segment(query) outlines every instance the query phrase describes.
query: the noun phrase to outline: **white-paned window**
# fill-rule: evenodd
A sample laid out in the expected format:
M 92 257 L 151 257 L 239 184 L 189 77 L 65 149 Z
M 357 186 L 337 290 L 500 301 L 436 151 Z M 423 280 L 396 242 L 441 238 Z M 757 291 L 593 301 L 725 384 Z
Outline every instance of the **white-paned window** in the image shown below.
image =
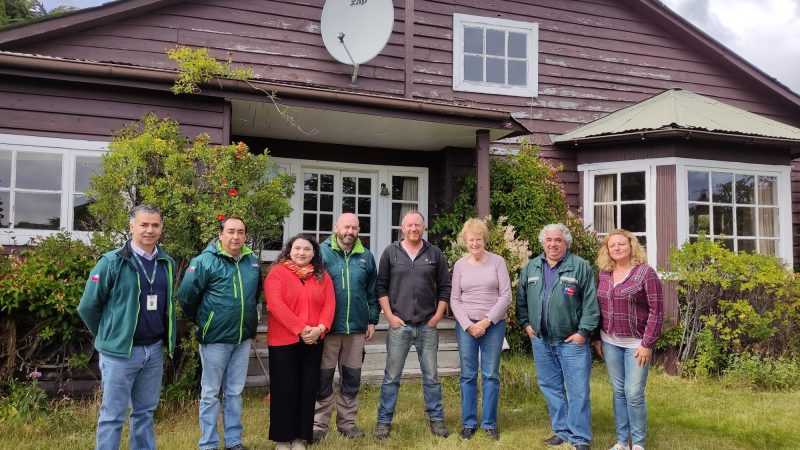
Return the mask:
M 614 229 L 621 228 L 629 231 L 636 235 L 640 243 L 645 246 L 647 242 L 647 182 L 646 171 L 620 172 L 594 175 L 593 180 L 594 193 L 593 198 L 593 221 L 594 229 L 599 236 L 604 236 Z
M 293 210 L 284 226 L 284 241 L 297 233 L 310 233 L 321 242 L 332 234 L 335 221 L 342 213 L 350 212 L 358 215 L 360 228 L 359 236 L 362 242 L 378 258 L 385 247 L 398 238 L 398 232 L 402 215 L 411 210 L 418 210 L 427 216 L 427 168 L 366 165 L 321 161 L 294 160 L 283 158 L 272 158 L 284 169 L 296 175 L 295 195 L 290 200 Z M 263 255 L 267 259 L 276 257 L 277 253 Z
M 460 14 L 454 14 L 453 25 L 453 90 L 458 91 L 474 92 L 525 97 L 536 97 L 538 92 L 538 23 Z
M 61 230 L 73 232 L 79 237 L 87 237 L 87 232 L 95 229 L 95 223 L 88 212 L 89 199 L 85 195 L 91 176 L 100 171 L 100 157 L 106 149 L 106 143 L 99 142 L 0 134 L 0 244 L 24 245 L 34 236 L 45 236 Z
M 719 241 L 727 248 L 733 251 L 754 252 L 777 255 L 780 244 L 780 210 L 778 202 L 778 174 L 762 174 L 750 171 L 718 170 L 700 170 L 693 168 L 686 171 L 687 189 L 686 197 L 690 240 L 695 240 L 701 232 L 713 240 Z

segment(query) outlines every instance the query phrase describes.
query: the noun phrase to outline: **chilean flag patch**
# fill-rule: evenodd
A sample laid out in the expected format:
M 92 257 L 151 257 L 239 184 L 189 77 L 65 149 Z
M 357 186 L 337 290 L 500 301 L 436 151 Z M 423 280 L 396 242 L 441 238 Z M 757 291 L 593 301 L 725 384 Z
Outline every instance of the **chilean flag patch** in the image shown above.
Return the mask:
M 575 292 L 575 288 L 573 287 L 565 287 L 564 289 L 564 293 L 569 296 L 573 296 Z
M 100 278 L 100 275 L 98 274 L 93 274 L 90 279 L 91 281 L 96 283 L 99 282 Z
M 195 266 L 190 266 L 188 270 L 190 272 L 195 272 L 196 269 Z

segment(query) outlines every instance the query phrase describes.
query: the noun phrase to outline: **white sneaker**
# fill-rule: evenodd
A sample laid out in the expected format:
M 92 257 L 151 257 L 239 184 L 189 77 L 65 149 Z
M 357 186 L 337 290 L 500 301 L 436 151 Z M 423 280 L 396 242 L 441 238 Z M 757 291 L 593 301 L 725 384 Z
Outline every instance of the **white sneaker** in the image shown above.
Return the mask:
M 300 439 L 295 439 L 291 444 L 291 450 L 306 450 L 306 446 L 304 441 Z
M 642 446 L 638 445 L 633 445 L 632 450 L 644 450 L 646 449 Z
M 629 446 L 626 444 L 617 443 L 610 449 L 608 450 L 631 450 Z
M 276 442 L 276 445 L 275 450 L 291 450 L 292 448 L 291 443 L 289 442 Z

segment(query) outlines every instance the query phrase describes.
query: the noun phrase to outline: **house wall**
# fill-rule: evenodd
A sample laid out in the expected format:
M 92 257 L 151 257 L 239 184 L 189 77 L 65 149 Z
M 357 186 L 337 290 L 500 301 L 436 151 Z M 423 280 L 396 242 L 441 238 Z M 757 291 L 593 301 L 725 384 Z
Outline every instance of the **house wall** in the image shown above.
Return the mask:
M 562 177 L 571 206 L 580 206 L 575 150 L 552 148 L 549 134 L 560 134 L 671 88 L 684 88 L 740 108 L 800 127 L 800 112 L 778 96 L 745 77 L 738 68 L 698 49 L 680 30 L 672 29 L 635 9 L 638 3 L 615 0 L 543 0 L 531 1 L 435 0 L 395 0 L 395 25 L 388 44 L 376 58 L 360 66 L 357 88 L 349 85 L 352 68 L 333 59 L 325 50 L 319 31 L 323 0 L 289 1 L 267 0 L 207 0 L 182 2 L 135 17 L 129 17 L 68 36 L 13 48 L 22 52 L 174 69 L 175 63 L 166 58 L 165 50 L 179 44 L 207 48 L 216 59 L 232 59 L 236 66 L 252 67 L 262 79 L 363 92 L 367 92 L 511 111 L 535 133 L 528 139 L 542 146 L 542 154 L 564 165 Z M 452 14 L 458 13 L 539 23 L 539 94 L 535 99 L 452 91 Z M 517 148 L 517 139 L 493 145 L 497 147 Z M 800 198 L 794 205 L 800 210 Z
M 50 83 L 34 80 L 3 76 L 0 80 L 0 133 L 18 134 L 60 138 L 108 141 L 113 133 L 129 123 L 134 122 L 147 113 L 154 112 L 160 117 L 169 117 L 179 121 L 185 134 L 192 137 L 200 133 L 208 133 L 213 143 L 222 143 L 226 117 L 223 113 L 225 105 L 223 100 L 198 97 L 177 97 L 167 92 L 145 92 L 129 89 L 104 87 L 60 82 Z

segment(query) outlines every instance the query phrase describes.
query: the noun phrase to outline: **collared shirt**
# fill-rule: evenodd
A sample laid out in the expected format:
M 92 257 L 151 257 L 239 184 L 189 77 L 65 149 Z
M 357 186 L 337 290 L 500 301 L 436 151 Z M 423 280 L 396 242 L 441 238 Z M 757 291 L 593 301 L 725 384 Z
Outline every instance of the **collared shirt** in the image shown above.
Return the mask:
M 649 349 L 661 335 L 663 316 L 663 296 L 661 283 L 654 269 L 646 264 L 640 264 L 632 269 L 628 276 L 622 281 L 614 286 L 613 279 L 613 273 L 609 271 L 600 271 L 597 293 L 601 312 L 601 330 L 608 335 L 620 337 L 629 337 L 642 339 L 641 345 Z
M 554 265 L 551 267 L 547 259 L 546 253 L 542 255 L 542 269 L 543 273 L 542 275 L 544 286 L 542 292 L 542 318 L 540 326 L 540 334 L 546 337 L 548 333 L 547 324 L 548 304 L 550 295 L 558 277 L 559 269 L 569 252 L 566 252 L 564 256 Z
M 133 251 L 139 256 L 151 261 L 155 258 L 158 252 L 158 246 L 154 247 L 152 254 L 147 254 L 146 251 L 138 246 L 131 240 L 130 244 Z

